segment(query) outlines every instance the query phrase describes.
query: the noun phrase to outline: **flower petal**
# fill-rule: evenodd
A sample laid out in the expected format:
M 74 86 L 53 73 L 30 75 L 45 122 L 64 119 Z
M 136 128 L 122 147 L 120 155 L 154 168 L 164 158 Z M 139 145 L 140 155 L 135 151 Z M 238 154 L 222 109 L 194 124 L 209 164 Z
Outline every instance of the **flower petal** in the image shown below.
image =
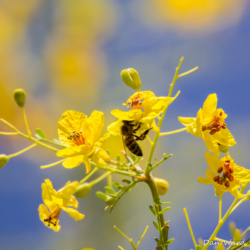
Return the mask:
M 91 165 L 88 157 L 87 156 L 83 156 L 83 163 L 85 164 L 86 170 L 86 174 L 90 172 L 91 168 Z
M 59 220 L 57 220 L 57 223 L 55 225 L 51 223 L 46 222 L 43 220 L 45 220 L 49 217 L 51 213 L 48 211 L 47 207 L 43 204 L 41 204 L 38 209 L 39 213 L 40 220 L 48 227 L 52 229 L 57 232 L 58 231 L 59 231 L 61 227 L 61 226 L 57 224 L 59 224 Z
M 218 157 L 220 155 L 219 148 L 219 147 L 216 141 L 215 142 L 215 138 L 214 140 L 211 135 L 205 131 L 202 133 L 202 137 L 208 149 Z
M 213 135 L 213 138 L 219 143 L 223 145 L 230 146 L 232 146 L 236 144 L 236 140 L 235 142 L 234 138 L 228 129 L 220 129 L 222 130 L 218 132 Z
M 62 206 L 61 209 L 68 213 L 71 217 L 73 217 L 76 221 L 81 220 L 84 218 L 84 215 L 80 213 L 76 210 L 75 209 Z
M 105 142 L 108 137 L 109 139 L 110 133 L 105 133 L 104 135 L 100 137 L 96 143 L 94 145 L 95 147 L 99 147 Z
M 102 132 L 103 127 L 105 122 L 104 113 L 96 110 L 92 112 L 90 117 L 88 118 L 84 124 L 82 129 L 83 131 L 83 137 L 92 145 L 97 141 L 100 136 Z M 89 131 L 89 134 L 84 134 L 85 131 Z
M 110 157 L 107 153 L 106 151 L 99 147 L 99 149 L 98 147 L 92 156 L 91 155 L 91 160 L 98 165 L 105 166 L 107 165 L 107 163 L 105 163 L 110 161 Z
M 199 175 L 198 180 L 199 182 L 203 184 L 212 184 L 210 180 L 209 179 L 205 177 L 200 177 Z
M 217 106 L 217 96 L 214 92 L 214 94 L 210 94 L 205 101 L 203 105 L 203 116 L 204 122 L 210 121 L 212 117 L 214 111 L 216 110 Z
M 119 136 L 123 135 L 121 133 L 121 126 L 123 125 L 123 121 L 119 119 L 119 120 L 110 124 L 107 128 L 107 129 L 109 132 L 111 134 L 115 136 Z
M 220 166 L 220 161 L 217 156 L 213 155 L 212 155 L 208 152 L 206 152 L 205 155 L 206 160 L 208 165 L 213 172 L 216 173 L 217 173 L 217 171 Z
M 71 197 L 74 193 L 78 185 L 78 183 L 79 182 L 75 181 L 71 183 L 70 181 L 68 182 L 67 183 L 67 184 L 59 190 L 58 189 L 58 193 L 63 199 L 67 201 L 67 200 L 71 198 Z
M 132 110 L 125 112 L 118 109 L 111 111 L 111 114 L 115 116 L 117 118 L 121 120 L 122 120 L 133 121 L 131 120 L 139 121 L 141 119 L 142 115 L 142 110 L 136 109 L 137 110 Z
M 62 165 L 66 168 L 69 169 L 71 169 L 76 167 L 83 163 L 83 155 L 79 155 L 79 156 L 70 157 L 65 160 Z
M 236 190 L 231 191 L 231 194 L 236 198 L 243 198 L 245 195 L 241 193 L 238 189 L 234 189 Z
M 200 137 L 200 135 L 198 131 L 197 132 L 197 127 L 196 118 L 192 117 L 178 117 L 179 122 L 183 124 L 184 126 L 188 128 L 187 132 L 188 132 L 195 136 Z
M 82 155 L 84 155 L 88 154 L 90 150 L 87 145 L 79 145 L 81 146 L 76 146 L 67 148 L 57 151 L 56 155 L 59 157 L 65 158 L 70 157 Z
M 67 139 L 72 132 L 74 130 L 80 131 L 84 123 L 87 119 L 87 117 L 85 114 L 71 110 L 66 110 L 62 115 L 57 124 L 58 124 L 58 129 L 59 139 L 62 144 L 67 147 L 70 147 L 75 145 L 72 140 Z

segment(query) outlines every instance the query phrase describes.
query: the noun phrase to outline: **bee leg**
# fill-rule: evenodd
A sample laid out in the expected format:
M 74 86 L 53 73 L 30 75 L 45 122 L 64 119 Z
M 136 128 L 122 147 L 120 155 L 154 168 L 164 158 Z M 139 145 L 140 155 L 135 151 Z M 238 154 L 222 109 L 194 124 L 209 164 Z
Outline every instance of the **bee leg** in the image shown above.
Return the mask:
M 145 131 L 139 136 L 140 140 L 144 140 L 149 132 L 152 128 L 153 127 L 150 128 Z
M 140 129 L 141 126 L 140 122 L 137 128 L 133 130 L 133 134 L 134 133 Z

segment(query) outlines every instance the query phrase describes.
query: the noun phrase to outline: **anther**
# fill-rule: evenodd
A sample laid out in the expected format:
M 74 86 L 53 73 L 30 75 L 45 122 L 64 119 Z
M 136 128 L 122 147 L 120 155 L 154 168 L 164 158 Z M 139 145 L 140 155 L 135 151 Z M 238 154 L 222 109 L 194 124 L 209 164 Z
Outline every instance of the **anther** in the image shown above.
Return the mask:
M 218 180 L 217 183 L 220 185 L 222 185 L 222 180 Z
M 230 172 L 226 172 L 225 175 L 225 177 L 230 178 L 231 174 Z
M 210 131 L 210 134 L 213 135 L 218 131 L 214 129 Z
M 225 184 L 226 187 L 229 187 L 230 185 L 229 181 L 226 181 Z
M 221 117 L 223 113 L 223 112 L 221 110 L 220 115 Z
M 218 176 L 216 176 L 212 179 L 216 182 L 221 178 Z
M 81 130 L 78 132 L 82 133 L 84 131 Z
M 202 131 L 205 131 L 206 130 L 206 126 L 202 126 Z
M 221 168 L 218 168 L 217 173 L 221 173 L 223 171 L 223 167 L 219 167 Z
M 231 175 L 229 178 L 230 181 L 232 182 L 234 179 L 235 178 Z
M 229 172 L 232 173 L 235 171 L 231 168 L 229 168 Z

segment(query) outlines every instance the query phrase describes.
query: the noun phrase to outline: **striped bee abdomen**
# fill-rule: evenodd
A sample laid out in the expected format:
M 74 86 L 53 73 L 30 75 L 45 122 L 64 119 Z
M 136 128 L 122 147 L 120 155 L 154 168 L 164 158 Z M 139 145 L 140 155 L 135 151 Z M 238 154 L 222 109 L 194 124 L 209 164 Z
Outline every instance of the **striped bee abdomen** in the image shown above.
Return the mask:
M 137 156 L 141 156 L 139 157 L 143 156 L 142 151 L 139 145 L 135 140 L 133 136 L 129 136 L 131 137 L 126 137 L 124 141 L 124 143 L 126 146 L 130 151 L 131 152 L 135 155 Z

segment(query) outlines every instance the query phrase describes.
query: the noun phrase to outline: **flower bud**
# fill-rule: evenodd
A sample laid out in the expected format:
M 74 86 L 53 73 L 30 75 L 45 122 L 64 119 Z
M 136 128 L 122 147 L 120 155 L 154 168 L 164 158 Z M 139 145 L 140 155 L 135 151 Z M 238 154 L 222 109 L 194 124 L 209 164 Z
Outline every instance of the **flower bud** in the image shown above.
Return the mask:
M 26 94 L 24 90 L 22 89 L 16 89 L 14 92 L 14 98 L 18 106 L 22 108 L 24 107 L 26 98 Z
M 117 198 L 109 196 L 107 196 L 107 199 L 105 201 L 108 206 L 111 206 L 116 202 Z
M 84 198 L 88 195 L 91 190 L 91 185 L 88 183 L 83 183 L 79 185 L 78 185 L 76 189 L 75 193 L 74 193 L 77 198 Z
M 4 165 L 8 162 L 8 158 L 5 154 L 1 154 L 0 157 L 0 170 L 3 166 L 4 168 Z
M 225 153 L 229 152 L 228 151 L 228 146 L 220 144 L 219 145 L 219 151 Z
M 131 68 L 129 68 L 121 71 L 121 77 L 125 84 L 129 86 L 130 87 L 135 90 L 140 91 L 141 85 L 141 83 L 140 78 L 138 73 L 135 69 Z
M 154 178 L 157 188 L 159 195 L 163 195 L 168 191 L 169 183 L 165 180 L 161 178 L 154 177 Z

